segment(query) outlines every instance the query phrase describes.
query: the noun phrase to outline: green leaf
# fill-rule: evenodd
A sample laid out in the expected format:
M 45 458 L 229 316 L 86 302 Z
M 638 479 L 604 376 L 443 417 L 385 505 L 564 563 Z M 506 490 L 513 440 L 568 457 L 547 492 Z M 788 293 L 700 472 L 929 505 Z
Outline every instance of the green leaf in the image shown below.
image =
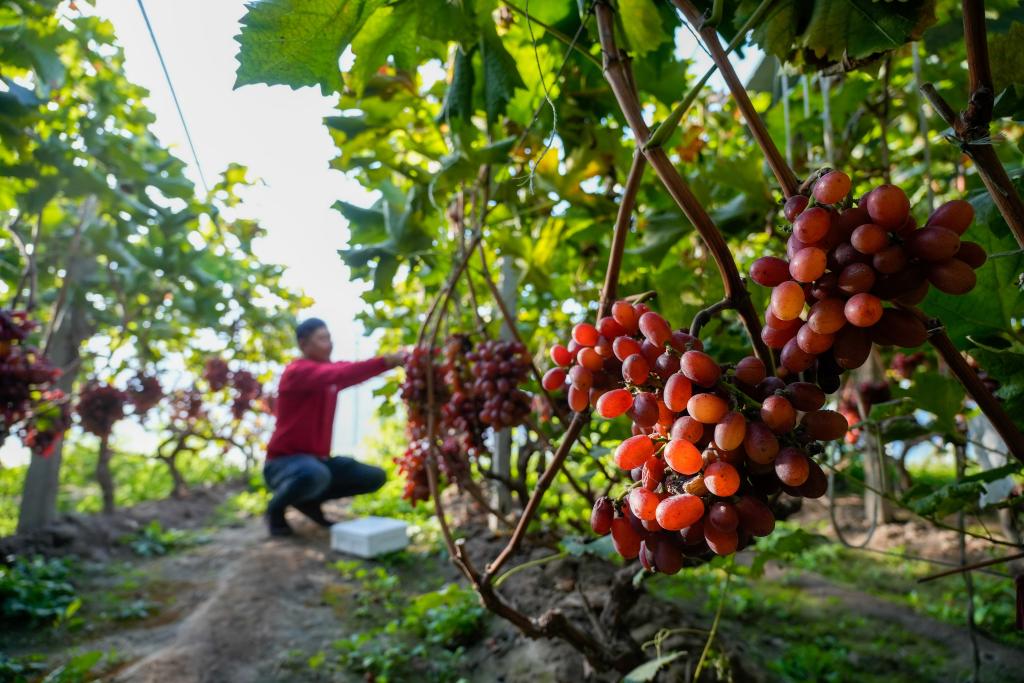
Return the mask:
M 977 342 L 979 347 L 969 350 L 970 354 L 990 376 L 999 379 L 1000 385 L 995 394 L 1004 400 L 1004 407 L 1011 417 L 1018 422 L 1024 421 L 1024 344 L 1015 340 L 1003 349 L 990 344 Z
M 258 0 L 247 5 L 248 12 L 241 18 L 242 32 L 235 38 L 240 46 L 235 88 L 254 83 L 283 84 L 294 88 L 319 85 L 325 95 L 343 88 L 339 67 L 340 56 L 376 9 L 382 6 L 386 0 Z
M 757 552 L 750 568 L 750 574 L 756 577 L 762 575 L 766 562 L 773 560 L 787 560 L 808 550 L 828 543 L 828 539 L 818 534 L 812 534 L 798 527 L 780 525 L 770 536 L 758 538 L 756 544 Z
M 651 660 L 637 667 L 625 675 L 623 679 L 624 683 L 646 683 L 653 680 L 657 674 L 662 668 L 685 654 L 685 651 L 676 651 L 661 656 L 653 660 Z
M 774 5 L 752 37 L 764 49 L 786 61 L 820 67 L 846 60 L 861 60 L 886 51 L 892 50 L 921 37 L 925 29 L 935 22 L 935 0 L 908 0 L 904 2 L 881 2 L 873 0 L 785 0 Z M 744 15 L 748 16 L 759 3 L 749 0 L 743 4 Z M 732 24 L 738 27 L 742 22 L 734 17 Z
M 663 21 L 653 0 L 619 0 L 619 14 L 629 47 L 633 54 L 640 57 L 656 49 L 663 43 L 671 40 L 671 35 L 665 31 Z
M 564 538 L 559 545 L 560 549 L 572 556 L 579 557 L 585 555 L 593 555 L 608 560 L 618 556 L 612 544 L 611 534 L 608 534 L 595 540 L 587 542 L 572 536 Z
M 456 122 L 469 123 L 473 113 L 473 93 L 475 77 L 472 61 L 472 51 L 467 52 L 460 44 L 455 53 L 453 59 L 453 71 L 452 80 L 447 90 L 439 116 L 439 120 L 452 124 Z
M 988 38 L 989 48 L 989 57 L 994 85 L 997 92 L 1010 88 L 1014 88 L 1018 94 L 1024 94 L 1024 53 L 1021 47 L 1024 43 L 1024 23 L 1013 22 L 1005 34 L 990 34 Z
M 913 412 L 915 408 L 914 402 L 908 398 L 903 398 L 881 403 L 873 404 L 868 416 L 868 420 L 872 422 L 879 422 L 891 418 L 907 415 Z
M 352 41 L 352 48 L 355 55 L 355 62 L 349 73 L 348 83 L 357 96 L 361 96 L 366 85 L 370 78 L 389 56 L 394 56 L 396 66 L 412 71 L 422 62 L 432 57 L 443 58 L 446 43 L 441 40 L 428 38 L 420 25 L 423 16 L 432 16 L 448 5 L 434 1 L 407 2 L 394 6 L 381 7 L 373 13 Z M 443 40 L 452 39 L 454 35 L 444 34 Z M 437 22 L 432 23 L 436 34 Z
M 914 374 L 912 385 L 906 389 L 897 389 L 893 392 L 910 400 L 916 409 L 927 411 L 936 417 L 935 430 L 955 440 L 959 439 L 955 416 L 961 409 L 964 397 L 964 388 L 954 379 L 931 371 L 921 370 Z
M 493 122 L 504 112 L 516 89 L 526 87 L 519 72 L 514 59 L 509 53 L 496 33 L 493 25 L 489 24 L 481 28 L 481 53 L 485 106 L 488 121 Z
M 921 306 L 926 312 L 942 320 L 951 339 L 960 348 L 965 348 L 967 336 L 984 337 L 1010 329 L 1011 320 L 1021 317 L 1024 306 L 1024 295 L 1018 285 L 1018 279 L 1024 271 L 1024 254 L 1017 253 L 1019 248 L 1012 234 L 987 191 L 971 200 L 976 213 L 974 222 L 963 237 L 978 243 L 990 254 L 1009 253 L 1010 255 L 990 259 L 976 272 L 977 285 L 970 293 L 958 296 L 945 294 L 932 288 Z M 1024 190 L 1024 180 L 1018 178 L 1013 182 L 1019 191 Z

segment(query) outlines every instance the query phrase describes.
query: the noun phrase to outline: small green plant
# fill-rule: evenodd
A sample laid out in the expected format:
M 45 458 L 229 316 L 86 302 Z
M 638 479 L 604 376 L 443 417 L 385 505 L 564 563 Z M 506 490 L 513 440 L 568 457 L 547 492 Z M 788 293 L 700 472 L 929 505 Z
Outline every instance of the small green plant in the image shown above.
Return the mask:
M 124 538 L 122 542 L 128 544 L 134 553 L 142 557 L 151 557 L 165 555 L 172 551 L 202 543 L 208 542 L 208 537 L 191 531 L 176 529 L 164 529 L 158 520 L 153 520 L 141 530 L 135 534 Z
M 73 567 L 73 561 L 66 559 L 36 557 L 8 557 L 8 565 L 0 565 L 0 623 L 13 625 L 26 624 L 33 627 L 70 618 L 82 604 L 70 579 Z
M 448 584 L 439 590 L 423 594 L 412 600 L 404 615 L 403 627 L 423 638 L 429 643 L 450 649 L 470 642 L 479 636 L 480 628 L 485 612 L 474 591 L 454 584 Z

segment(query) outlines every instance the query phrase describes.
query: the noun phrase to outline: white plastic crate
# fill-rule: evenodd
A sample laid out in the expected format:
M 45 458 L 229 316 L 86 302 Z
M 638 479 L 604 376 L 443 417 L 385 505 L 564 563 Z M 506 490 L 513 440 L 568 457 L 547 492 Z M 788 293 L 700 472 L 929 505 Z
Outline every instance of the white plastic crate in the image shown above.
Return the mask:
M 407 524 L 400 520 L 382 517 L 370 516 L 363 518 L 334 524 L 331 528 L 331 549 L 363 558 L 369 558 L 403 549 L 408 546 Z

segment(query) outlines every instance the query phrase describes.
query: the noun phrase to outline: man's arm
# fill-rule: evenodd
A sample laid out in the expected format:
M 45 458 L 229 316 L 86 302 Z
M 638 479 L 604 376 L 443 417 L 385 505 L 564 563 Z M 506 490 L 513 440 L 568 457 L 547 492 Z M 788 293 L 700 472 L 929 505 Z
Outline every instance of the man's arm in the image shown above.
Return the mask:
M 402 362 L 402 354 L 390 354 L 366 360 L 353 362 L 341 361 L 330 363 L 300 363 L 293 366 L 283 375 L 280 391 L 311 391 L 325 389 L 333 385 L 340 390 L 359 384 L 394 367 Z

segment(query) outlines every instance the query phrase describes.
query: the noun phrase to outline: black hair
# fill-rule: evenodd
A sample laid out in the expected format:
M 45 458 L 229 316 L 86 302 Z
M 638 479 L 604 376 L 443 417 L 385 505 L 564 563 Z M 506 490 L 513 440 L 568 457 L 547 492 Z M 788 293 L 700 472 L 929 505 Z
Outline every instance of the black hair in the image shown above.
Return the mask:
M 296 326 L 295 331 L 297 340 L 300 344 L 307 339 L 318 330 L 327 327 L 326 323 L 322 320 L 318 318 L 310 318 L 303 321 Z

